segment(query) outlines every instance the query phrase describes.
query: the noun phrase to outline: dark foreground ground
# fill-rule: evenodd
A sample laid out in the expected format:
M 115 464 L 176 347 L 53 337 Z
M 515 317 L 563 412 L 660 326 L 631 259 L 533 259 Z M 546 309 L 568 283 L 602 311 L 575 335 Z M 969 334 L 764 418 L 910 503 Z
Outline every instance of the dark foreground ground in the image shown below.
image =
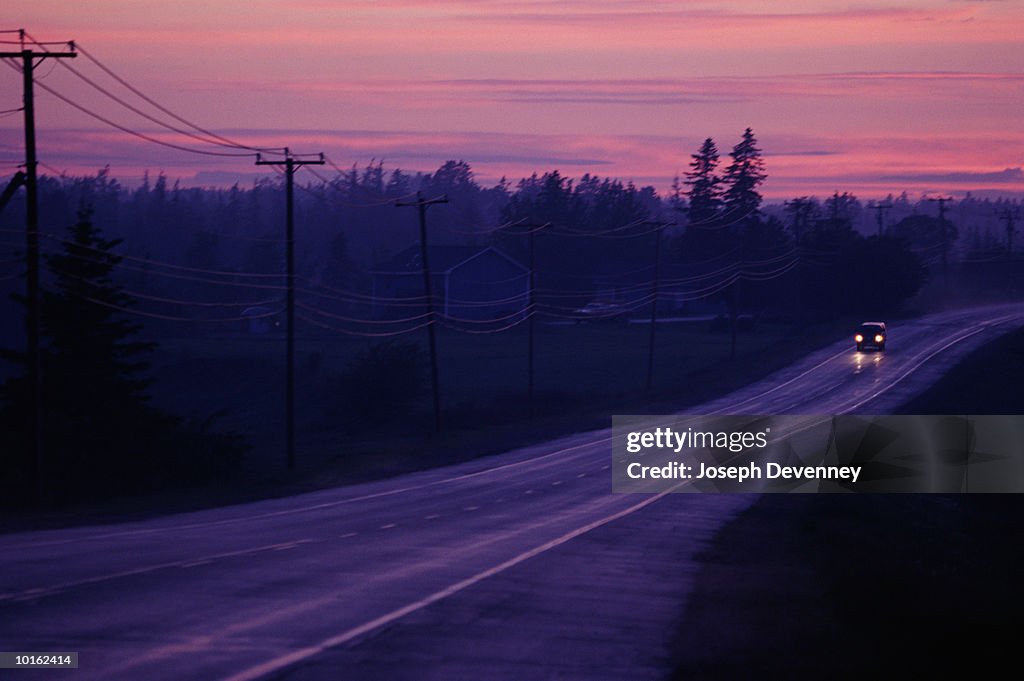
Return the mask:
M 1024 495 L 766 495 L 720 534 L 705 555 L 705 565 L 676 639 L 678 662 L 675 679 L 766 678 L 841 678 L 995 676 L 1000 663 L 1019 669 L 1020 626 L 1024 618 L 1023 558 L 1020 539 L 1024 534 Z M 1024 413 L 1024 331 L 1018 331 L 989 344 L 967 358 L 932 389 L 904 406 L 902 413 Z

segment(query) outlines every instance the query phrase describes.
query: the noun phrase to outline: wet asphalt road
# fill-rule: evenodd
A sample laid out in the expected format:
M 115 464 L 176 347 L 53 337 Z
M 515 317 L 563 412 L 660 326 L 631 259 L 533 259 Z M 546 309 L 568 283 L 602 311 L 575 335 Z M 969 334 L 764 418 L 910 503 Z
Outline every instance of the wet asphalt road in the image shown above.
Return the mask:
M 585 433 L 459 465 L 368 484 L 124 524 L 8 534 L 0 537 L 0 651 L 79 651 L 80 669 L 59 671 L 0 670 L 3 679 L 180 679 L 565 678 L 657 678 L 665 666 L 663 634 L 677 618 L 699 563 L 699 552 L 718 528 L 755 500 L 752 495 L 614 495 L 610 491 L 608 430 Z M 851 339 L 822 349 L 785 370 L 690 412 L 764 414 L 886 413 L 934 381 L 967 352 L 1003 332 L 1024 324 L 1024 306 L 997 306 L 935 315 L 890 326 L 888 353 L 855 353 Z

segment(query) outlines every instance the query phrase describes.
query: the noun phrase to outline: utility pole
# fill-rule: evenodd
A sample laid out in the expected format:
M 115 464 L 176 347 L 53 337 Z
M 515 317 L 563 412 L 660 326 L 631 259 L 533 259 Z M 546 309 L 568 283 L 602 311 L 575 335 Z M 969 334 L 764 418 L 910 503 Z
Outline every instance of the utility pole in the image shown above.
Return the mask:
M 41 330 L 38 203 L 37 165 L 34 104 L 34 68 L 47 58 L 76 58 L 73 40 L 67 43 L 69 52 L 37 51 L 25 48 L 25 33 L 22 28 L 19 33 L 22 50 L 15 52 L 0 52 L 0 58 L 21 59 L 23 79 L 23 104 L 25 147 L 26 227 L 26 297 L 27 367 L 30 401 L 30 454 L 32 459 L 33 477 L 38 499 L 43 502 L 44 497 L 45 463 L 42 367 L 40 338 Z
M 530 263 L 529 286 L 529 295 L 526 307 L 527 312 L 526 323 L 526 396 L 529 414 L 531 420 L 536 414 L 534 399 L 534 359 L 534 317 L 537 311 L 537 260 L 536 237 L 538 232 L 551 226 L 551 222 L 534 222 L 530 220 L 521 220 L 512 223 L 509 227 L 524 227 L 528 230 L 526 233 Z
M 285 159 L 278 161 L 263 160 L 260 154 L 257 154 L 256 165 L 284 167 L 286 183 L 286 324 L 286 434 L 287 464 L 289 469 L 294 469 L 296 464 L 295 447 L 295 361 L 294 310 L 295 306 L 294 237 L 294 174 L 297 169 L 307 165 L 323 165 L 325 161 L 322 152 L 317 160 L 300 160 L 293 157 L 288 148 L 284 148 Z
M 955 200 L 951 197 L 936 197 L 934 198 L 929 198 L 928 201 L 938 203 L 940 220 L 942 233 L 942 261 L 943 277 L 948 285 L 948 261 L 949 239 L 949 232 L 945 218 L 946 204 Z
M 436 322 L 432 292 L 431 272 L 429 266 L 427 233 L 426 226 L 426 212 L 429 206 L 448 203 L 447 197 L 443 196 L 428 200 L 424 199 L 422 191 L 418 191 L 416 201 L 406 202 L 399 201 L 395 203 L 396 207 L 414 207 L 418 208 L 420 232 L 421 260 L 427 309 L 428 336 L 431 361 L 431 378 L 434 418 L 434 429 L 436 433 L 440 433 L 442 426 L 436 335 Z
M 784 208 L 793 215 L 793 224 L 792 228 L 798 256 L 798 264 L 795 277 L 796 285 L 796 310 L 794 317 L 797 328 L 802 330 L 804 326 L 801 319 L 804 315 L 803 293 L 802 258 L 800 254 L 802 246 L 802 241 L 807 219 L 810 215 L 814 205 L 807 196 L 784 202 Z
M 998 218 L 1005 221 L 1006 225 L 1006 251 L 1009 256 L 1012 252 L 1012 242 L 1013 236 L 1016 232 L 1015 226 L 1015 222 L 1020 216 L 1019 209 L 1012 210 L 1005 209 L 998 213 Z
M 661 268 L 661 256 L 662 236 L 664 227 L 676 224 L 675 222 L 652 220 L 646 220 L 639 224 L 655 227 L 654 274 L 652 281 L 652 297 L 650 314 L 648 360 L 646 387 L 647 391 L 651 391 L 653 387 L 656 326 L 657 322 L 657 307 L 660 290 Z
M 881 238 L 884 234 L 884 212 L 888 209 L 892 207 L 892 203 L 882 203 L 880 202 L 870 207 L 876 212 L 876 216 L 878 228 L 878 237 Z
M 531 226 L 529 233 L 529 279 L 528 316 L 528 417 L 532 420 L 535 415 L 535 370 L 534 353 L 535 341 L 534 337 L 535 323 L 535 276 L 536 262 L 535 239 L 535 230 L 541 228 Z

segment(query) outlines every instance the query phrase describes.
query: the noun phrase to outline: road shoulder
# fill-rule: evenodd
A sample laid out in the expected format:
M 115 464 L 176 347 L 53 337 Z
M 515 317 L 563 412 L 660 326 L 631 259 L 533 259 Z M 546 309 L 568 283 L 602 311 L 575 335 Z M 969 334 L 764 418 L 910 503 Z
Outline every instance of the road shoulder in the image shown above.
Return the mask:
M 875 678 L 881 672 L 913 675 L 994 672 L 999 662 L 1015 663 L 1016 631 L 1024 600 L 1019 584 L 1017 538 L 1024 533 L 1024 497 L 1017 495 L 765 495 L 721 532 L 703 555 L 703 566 L 675 641 L 676 679 L 747 678 Z M 900 413 L 1024 413 L 1024 397 L 1018 387 L 1024 379 L 1024 331 L 1015 331 L 977 349 L 929 390 L 906 403 Z

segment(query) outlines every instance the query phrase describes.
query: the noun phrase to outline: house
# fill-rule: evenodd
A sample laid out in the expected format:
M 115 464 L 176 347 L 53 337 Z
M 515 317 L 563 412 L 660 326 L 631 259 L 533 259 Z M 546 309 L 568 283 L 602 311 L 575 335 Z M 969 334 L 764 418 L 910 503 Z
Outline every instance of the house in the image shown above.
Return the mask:
M 451 246 L 430 246 L 428 254 L 435 311 L 455 322 L 462 320 L 480 321 L 504 319 L 524 311 L 529 301 L 529 269 L 495 247 Z M 422 311 L 414 304 L 423 301 L 424 283 L 420 248 L 416 246 L 403 250 L 387 261 L 379 264 L 371 270 L 373 307 L 373 316 L 378 319 L 410 317 Z

